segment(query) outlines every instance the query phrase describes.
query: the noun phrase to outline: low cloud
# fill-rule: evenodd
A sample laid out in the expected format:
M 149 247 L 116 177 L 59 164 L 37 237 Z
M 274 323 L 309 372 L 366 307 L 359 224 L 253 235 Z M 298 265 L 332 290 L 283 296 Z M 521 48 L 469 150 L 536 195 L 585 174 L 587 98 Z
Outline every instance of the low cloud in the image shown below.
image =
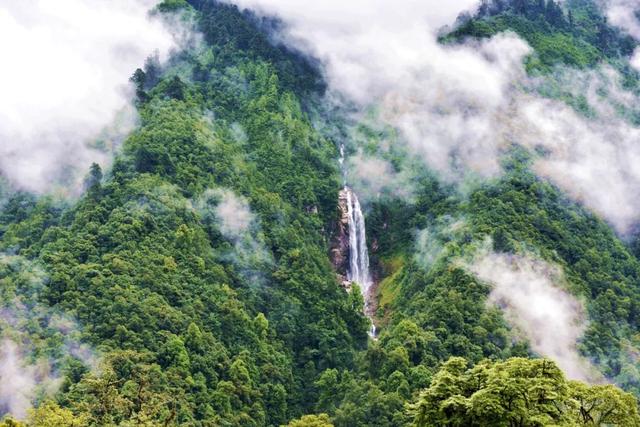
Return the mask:
M 640 9 L 638 2 L 633 0 L 601 0 L 601 4 L 604 9 L 610 24 L 620 28 L 635 39 L 640 41 L 640 21 L 639 17 Z M 640 70 L 640 48 L 636 48 L 630 61 L 631 64 L 636 70 Z
M 346 164 L 347 178 L 348 183 L 358 195 L 359 199 L 364 200 L 374 200 L 383 196 L 396 197 L 406 199 L 411 199 L 413 195 L 412 185 L 410 181 L 410 176 L 404 171 L 397 171 L 395 167 L 388 161 L 380 157 L 366 155 L 360 151 L 355 154 L 347 158 Z
M 264 273 L 273 263 L 272 254 L 267 250 L 258 217 L 252 212 L 248 202 L 244 197 L 238 195 L 231 190 L 218 188 L 208 190 L 193 204 L 205 223 L 218 229 L 224 238 L 232 244 L 233 250 L 221 255 L 232 263 L 247 282 L 252 285 L 260 285 L 264 283 Z
M 606 12 L 609 23 L 622 29 L 637 40 L 640 40 L 640 21 L 636 12 L 640 11 L 640 8 L 636 0 L 602 0 L 601 2 Z
M 527 147 L 535 155 L 533 165 L 536 172 L 606 219 L 622 234 L 627 234 L 640 219 L 640 176 L 635 166 L 640 158 L 637 141 L 640 129 L 621 112 L 620 105 L 638 103 L 637 96 L 623 90 L 619 74 L 604 65 L 595 71 L 557 70 L 556 75 L 533 79 L 525 72 L 523 61 L 533 50 L 513 33 L 504 33 L 487 40 L 466 42 L 461 45 L 444 45 L 438 41 L 442 25 L 453 22 L 460 12 L 473 11 L 477 1 L 441 2 L 432 1 L 366 2 L 325 1 L 311 6 L 287 0 L 236 0 L 235 4 L 281 17 L 287 25 L 281 37 L 290 44 L 320 59 L 331 89 L 364 110 L 373 106 L 381 121 L 397 129 L 411 156 L 421 159 L 444 180 L 455 183 L 471 182 L 478 178 L 491 178 L 501 175 L 501 159 L 516 145 Z M 543 86 L 560 82 L 572 89 L 576 100 L 583 94 L 571 87 L 581 86 L 588 94 L 585 100 L 589 111 L 578 113 L 564 102 L 540 95 Z M 609 13 L 615 13 L 615 7 L 628 7 L 631 3 L 618 0 L 610 4 Z M 379 164 L 384 178 L 389 167 Z M 370 181 L 373 187 L 380 187 L 375 178 Z M 366 169 L 372 162 L 362 162 Z
M 526 256 L 486 253 L 476 258 L 467 268 L 481 280 L 492 284 L 492 290 L 489 297 L 489 303 L 497 305 L 504 311 L 506 319 L 522 337 L 528 341 L 533 351 L 556 362 L 570 379 L 594 382 L 598 379 L 597 371 L 578 353 L 577 346 L 587 326 L 585 310 L 581 302 L 564 289 L 564 278 L 560 269 L 545 262 Z
M 4 414 L 9 413 L 19 419 L 25 418 L 35 396 L 36 386 L 37 382 L 36 377 L 36 370 L 35 366 L 26 364 L 20 352 L 18 345 L 13 341 L 9 339 L 4 339 L 0 344 L 0 413 Z
M 466 239 L 469 228 L 465 219 L 444 216 L 438 218 L 436 223 L 429 228 L 417 231 L 415 247 L 414 260 L 417 264 L 426 270 L 428 270 L 438 261 L 456 252 L 457 248 L 457 243 L 454 247 L 453 252 L 447 244 L 450 242 L 456 242 Z
M 158 19 L 151 19 L 148 12 L 155 2 L 151 0 L 64 0 L 52 2 L 46 0 L 0 1 L 0 38 L 5 41 L 0 48 L 3 64 L 0 82 L 0 171 L 15 187 L 37 192 L 49 191 L 61 185 L 77 189 L 91 162 L 108 163 L 113 151 L 135 124 L 136 115 L 130 104 L 133 93 L 128 83 L 129 77 L 156 51 L 162 60 L 177 43 Z
M 40 302 L 39 296 L 44 286 L 46 275 L 37 265 L 19 256 L 9 256 L 0 254 L 0 313 L 0 405 L 0 416 L 9 414 L 18 419 L 24 419 L 37 397 L 54 395 L 58 390 L 63 378 L 60 369 L 68 358 L 74 358 L 83 363 L 88 370 L 95 370 L 98 364 L 98 357 L 91 347 L 81 341 L 81 330 L 75 321 L 65 314 Z
M 208 197 L 215 196 L 219 196 L 219 201 L 215 208 L 215 215 L 218 220 L 221 233 L 226 237 L 232 240 L 236 241 L 250 231 L 250 227 L 256 220 L 250 209 L 248 202 L 231 191 L 225 190 L 215 191 L 207 193 Z
M 424 158 L 430 167 L 451 179 L 457 179 L 465 166 L 487 175 L 499 173 L 498 151 L 502 148 L 496 145 L 499 130 L 493 126 L 499 110 L 509 104 L 509 90 L 514 81 L 524 75 L 522 59 L 532 51 L 522 40 L 511 34 L 498 36 L 488 41 L 475 43 L 471 46 L 444 46 L 436 39 L 442 26 L 454 22 L 460 12 L 474 10 L 478 1 L 426 2 L 407 1 L 392 3 L 382 1 L 322 2 L 311 7 L 287 0 L 238 0 L 236 4 L 281 17 L 287 23 L 285 40 L 319 59 L 323 65 L 330 88 L 363 108 L 374 104 L 382 120 L 399 129 L 414 153 Z

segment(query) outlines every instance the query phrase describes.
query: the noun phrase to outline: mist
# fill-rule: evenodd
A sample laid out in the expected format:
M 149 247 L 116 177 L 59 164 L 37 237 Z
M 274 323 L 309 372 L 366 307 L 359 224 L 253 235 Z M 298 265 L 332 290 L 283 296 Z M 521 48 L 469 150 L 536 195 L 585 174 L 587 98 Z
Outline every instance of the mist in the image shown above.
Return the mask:
M 602 3 L 606 11 L 607 18 L 611 24 L 620 28 L 636 39 L 640 39 L 640 23 L 635 13 L 639 8 L 638 2 L 634 0 L 602 0 Z
M 18 419 L 24 419 L 37 398 L 44 397 L 52 397 L 58 390 L 63 380 L 61 369 L 70 358 L 79 360 L 88 370 L 96 371 L 99 362 L 99 355 L 90 346 L 81 340 L 81 328 L 69 314 L 41 303 L 39 297 L 45 285 L 47 278 L 43 271 L 37 264 L 19 256 L 11 256 L 0 254 L 0 369 L 0 417 L 6 414 Z
M 411 177 L 405 170 L 398 172 L 390 162 L 378 156 L 367 155 L 360 151 L 355 154 L 348 157 L 346 163 L 347 179 L 349 186 L 355 190 L 359 197 L 365 200 L 374 200 L 383 196 L 390 196 L 409 200 L 413 200 L 413 186 L 410 180 Z
M 156 2 L 152 0 L 62 0 L 53 2 L 46 0 L 0 0 L 0 38 L 6 42 L 0 45 L 3 66 L 0 75 L 0 174 L 7 178 L 14 187 L 40 193 L 63 187 L 72 192 L 80 189 L 82 180 L 92 162 L 108 164 L 113 152 L 136 123 L 136 113 L 131 104 L 134 92 L 127 81 L 135 70 L 143 65 L 146 58 L 155 53 L 163 60 L 176 45 L 176 41 L 159 20 L 151 17 L 148 12 Z
M 601 0 L 602 7 L 606 10 L 606 15 L 609 21 L 609 23 L 621 29 L 635 39 L 640 41 L 640 22 L 636 13 L 640 8 L 637 1 L 631 0 Z M 630 62 L 636 70 L 640 70 L 640 48 L 636 48 Z
M 435 224 L 428 228 L 420 230 L 416 232 L 414 254 L 413 258 L 415 263 L 428 271 L 439 261 L 455 253 L 455 249 L 452 250 L 448 243 L 466 239 L 469 232 L 469 228 L 466 220 L 460 217 L 442 216 L 437 219 Z
M 35 393 L 36 380 L 35 370 L 33 366 L 25 366 L 16 343 L 9 339 L 4 339 L 0 344 L 0 413 L 9 413 L 19 419 L 23 419 L 27 414 L 28 409 L 31 407 L 31 403 Z
M 467 268 L 481 280 L 490 283 L 492 287 L 488 302 L 498 306 L 504 311 L 506 319 L 520 337 L 528 341 L 532 350 L 541 356 L 554 360 L 570 379 L 592 382 L 597 381 L 599 377 L 594 367 L 578 353 L 577 346 L 587 326 L 585 310 L 582 304 L 564 288 L 565 283 L 561 270 L 557 267 L 531 257 L 505 254 L 485 253 L 476 258 Z
M 248 200 L 228 189 L 219 188 L 206 190 L 201 198 L 193 204 L 206 224 L 218 229 L 223 238 L 231 244 L 232 249 L 221 255 L 225 260 L 231 262 L 246 282 L 252 285 L 262 285 L 265 280 L 264 273 L 273 263 L 272 254 L 267 250 L 259 219 L 251 210 Z
M 249 231 L 250 227 L 256 219 L 251 211 L 247 201 L 228 190 L 221 190 L 209 192 L 210 196 L 216 194 L 219 196 L 220 200 L 215 209 L 215 214 L 218 220 L 221 233 L 226 237 L 234 241 L 240 239 L 243 235 Z
M 625 92 L 616 73 L 604 65 L 594 72 L 559 69 L 552 76 L 532 78 L 525 72 L 523 61 L 532 51 L 525 41 L 509 31 L 484 41 L 468 41 L 460 45 L 443 45 L 437 40 L 445 25 L 454 23 L 459 13 L 475 11 L 476 1 L 439 2 L 434 0 L 421 2 L 407 0 L 400 2 L 368 1 L 342 2 L 333 0 L 311 5 L 285 0 L 236 0 L 236 4 L 266 14 L 279 16 L 286 24 L 280 39 L 320 60 L 331 91 L 355 104 L 362 110 L 374 106 L 379 120 L 399 130 L 400 140 L 414 157 L 419 158 L 445 181 L 459 183 L 497 177 L 502 173 L 501 160 L 516 145 L 528 148 L 534 156 L 533 170 L 605 219 L 622 235 L 628 234 L 640 218 L 640 176 L 635 165 L 640 157 L 637 141 L 639 129 L 618 112 L 613 101 L 599 96 L 593 88 L 604 86 L 619 99 L 638 100 L 633 94 Z M 563 103 L 539 95 L 541 87 L 570 72 L 573 78 L 564 83 L 588 82 L 590 117 Z M 615 15 L 630 3 L 618 0 L 608 4 L 608 14 Z M 381 164 L 383 175 L 388 176 L 388 168 Z M 373 183 L 374 190 L 384 184 Z M 632 25 L 626 25 L 628 31 L 634 31 Z

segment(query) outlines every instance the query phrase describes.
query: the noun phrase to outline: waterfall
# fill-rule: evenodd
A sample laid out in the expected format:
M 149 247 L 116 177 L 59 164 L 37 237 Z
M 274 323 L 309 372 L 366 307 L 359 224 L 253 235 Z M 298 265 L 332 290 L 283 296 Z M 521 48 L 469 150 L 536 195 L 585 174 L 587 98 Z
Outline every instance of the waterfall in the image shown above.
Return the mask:
M 367 230 L 364 222 L 364 218 L 358 197 L 349 187 L 345 186 L 344 191 L 347 196 L 347 204 L 349 219 L 349 269 L 347 272 L 347 279 L 351 282 L 357 283 L 364 298 L 364 312 L 369 319 L 373 320 L 373 312 L 374 306 L 372 303 L 371 286 L 373 282 L 371 279 L 371 274 L 369 270 L 369 251 L 367 248 Z M 376 334 L 376 327 L 372 321 L 369 335 L 375 338 Z
M 366 230 L 364 217 L 357 197 L 353 191 L 347 187 L 344 188 L 347 195 L 349 222 L 349 263 L 348 280 L 359 284 L 366 301 L 371 283 L 369 268 L 369 259 L 366 241 Z
M 347 273 L 347 279 L 351 282 L 357 283 L 361 290 L 365 302 L 364 313 L 372 320 L 373 318 L 374 304 L 372 304 L 373 295 L 371 293 L 372 280 L 370 275 L 368 250 L 366 240 L 366 232 L 365 221 L 359 201 L 355 193 L 349 188 L 345 186 L 344 190 L 347 200 L 349 227 L 349 267 Z M 376 336 L 376 328 L 372 321 L 370 334 L 374 339 Z
M 375 306 L 372 302 L 371 287 L 373 283 L 370 272 L 369 265 L 369 257 L 366 239 L 366 231 L 365 220 L 360 203 L 357 196 L 352 189 L 347 186 L 347 177 L 344 165 L 344 145 L 340 145 L 340 156 L 339 161 L 343 174 L 344 188 L 342 192 L 343 196 L 346 195 L 348 220 L 349 238 L 349 264 L 347 274 L 348 281 L 357 283 L 361 290 L 365 302 L 364 313 L 369 319 L 373 320 Z M 376 338 L 376 328 L 372 321 L 370 332 L 370 336 Z

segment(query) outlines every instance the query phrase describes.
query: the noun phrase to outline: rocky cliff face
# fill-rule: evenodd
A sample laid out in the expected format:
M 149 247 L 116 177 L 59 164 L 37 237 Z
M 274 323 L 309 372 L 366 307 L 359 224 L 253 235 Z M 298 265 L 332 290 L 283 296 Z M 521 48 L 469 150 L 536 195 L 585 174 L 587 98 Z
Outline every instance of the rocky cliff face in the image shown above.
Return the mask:
M 348 189 L 342 189 L 339 194 L 337 207 L 338 211 L 338 220 L 336 230 L 332 239 L 330 253 L 332 263 L 336 271 L 343 286 L 348 290 L 350 289 L 350 283 L 347 278 L 347 273 L 349 266 L 349 232 Z

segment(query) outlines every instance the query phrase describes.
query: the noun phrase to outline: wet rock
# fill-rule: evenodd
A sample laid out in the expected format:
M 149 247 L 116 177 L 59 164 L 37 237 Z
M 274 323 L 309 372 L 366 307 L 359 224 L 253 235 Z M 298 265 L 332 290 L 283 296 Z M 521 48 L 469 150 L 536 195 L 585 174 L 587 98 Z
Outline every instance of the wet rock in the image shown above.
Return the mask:
M 341 283 L 348 283 L 348 286 L 342 285 L 347 289 L 351 289 L 351 284 L 347 279 L 347 274 L 349 266 L 349 222 L 348 199 L 348 190 L 344 189 L 339 192 L 337 210 L 338 208 L 338 220 L 336 226 L 336 230 L 332 239 L 330 249 L 331 261 L 339 277 Z

